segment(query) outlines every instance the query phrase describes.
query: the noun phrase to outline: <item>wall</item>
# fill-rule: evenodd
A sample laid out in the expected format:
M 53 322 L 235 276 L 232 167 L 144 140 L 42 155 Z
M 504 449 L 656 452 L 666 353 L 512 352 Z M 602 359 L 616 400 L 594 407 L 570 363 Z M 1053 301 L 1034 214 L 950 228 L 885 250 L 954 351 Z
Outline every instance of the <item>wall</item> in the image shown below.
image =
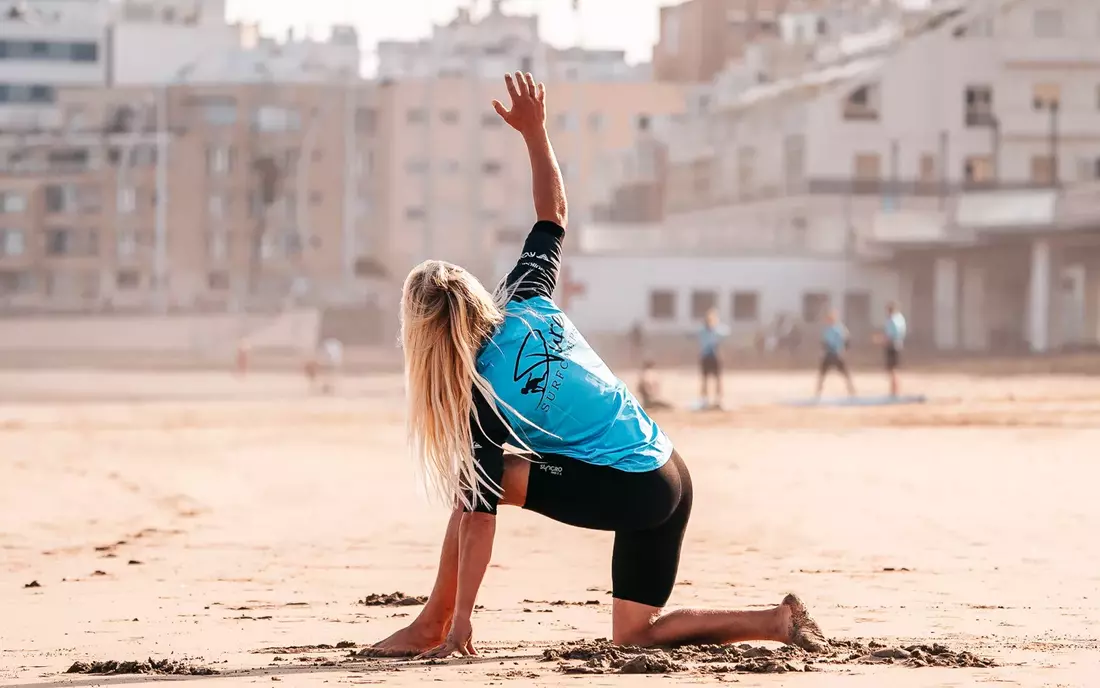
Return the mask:
M 0 319 L 0 351 L 47 352 L 180 352 L 225 354 L 234 351 L 241 337 L 245 336 L 254 350 L 292 351 L 310 351 L 315 347 L 320 325 L 320 312 L 313 310 L 303 310 L 272 316 L 239 316 L 228 314 L 157 317 L 110 317 L 88 316 L 19 318 Z
M 597 334 L 627 332 L 639 320 L 651 332 L 692 332 L 699 326 L 699 320 L 691 315 L 691 292 L 696 289 L 718 291 L 718 310 L 726 322 L 732 320 L 732 293 L 736 291 L 757 292 L 759 296 L 758 322 L 732 323 L 737 336 L 752 334 L 759 326 L 770 324 L 781 312 L 801 316 L 803 293 L 822 292 L 830 295 L 832 305 L 841 307 L 845 291 L 870 291 L 872 323 L 877 323 L 886 304 L 897 297 L 898 281 L 893 271 L 854 264 L 837 259 L 767 257 L 725 258 L 638 256 L 581 256 L 566 257 L 557 298 L 582 332 Z M 649 316 L 650 291 L 655 289 L 674 290 L 677 294 L 676 318 L 670 320 L 655 320 Z M 503 275 L 514 264 L 516 253 L 500 254 L 496 272 Z M 585 292 L 568 299 L 564 292 L 570 283 L 582 284 Z
M 989 155 L 993 147 L 990 129 L 965 126 L 965 90 L 968 85 L 993 84 L 998 67 L 996 50 L 990 40 L 977 38 L 956 39 L 949 32 L 922 35 L 906 43 L 884 63 L 880 72 L 835 88 L 813 102 L 810 112 L 807 137 L 807 176 L 823 178 L 850 178 L 854 173 L 854 158 L 857 153 L 879 154 L 881 179 L 892 179 L 895 143 L 897 177 L 903 180 L 919 179 L 921 155 L 929 154 L 935 156 L 937 180 L 942 169 L 941 134 L 946 133 L 947 141 L 946 171 L 950 181 L 962 180 L 966 156 Z M 879 85 L 879 116 L 877 120 L 863 121 L 843 119 L 843 105 L 849 94 L 864 83 Z

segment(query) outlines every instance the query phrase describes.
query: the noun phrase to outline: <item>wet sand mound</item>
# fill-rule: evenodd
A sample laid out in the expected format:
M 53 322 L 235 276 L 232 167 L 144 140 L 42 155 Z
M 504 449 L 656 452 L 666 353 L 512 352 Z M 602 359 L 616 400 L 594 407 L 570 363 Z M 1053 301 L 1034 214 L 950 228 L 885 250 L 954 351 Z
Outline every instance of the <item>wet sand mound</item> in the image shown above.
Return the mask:
M 145 661 L 114 661 L 76 662 L 67 670 L 68 674 L 117 675 L 138 674 L 177 675 L 201 675 L 206 676 L 219 674 L 216 670 L 207 667 L 170 660 L 159 660 L 149 659 Z
M 569 674 L 596 674 L 619 673 L 665 674 L 682 672 L 699 673 L 770 673 L 811 672 L 821 670 L 821 665 L 858 664 L 893 664 L 909 667 L 967 667 L 980 668 L 996 666 L 992 660 L 978 657 L 966 651 L 954 651 L 940 644 L 926 645 L 890 646 L 873 641 L 866 643 L 856 640 L 830 641 L 825 652 L 813 653 L 794 647 L 770 648 L 745 644 L 694 646 L 669 649 L 656 649 L 613 646 L 607 639 L 598 641 L 570 643 L 544 651 L 542 662 L 558 662 L 559 671 Z
M 359 604 L 370 606 L 417 606 L 425 604 L 428 598 L 425 596 L 411 596 L 407 595 L 402 592 L 395 592 L 388 594 L 371 593 L 361 600 L 360 599 Z

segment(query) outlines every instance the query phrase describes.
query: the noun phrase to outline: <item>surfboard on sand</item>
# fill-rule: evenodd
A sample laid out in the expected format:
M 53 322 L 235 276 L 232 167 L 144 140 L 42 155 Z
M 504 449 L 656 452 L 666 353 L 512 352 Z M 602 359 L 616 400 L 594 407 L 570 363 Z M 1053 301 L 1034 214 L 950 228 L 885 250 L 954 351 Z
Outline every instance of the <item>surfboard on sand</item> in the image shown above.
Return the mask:
M 884 395 L 882 396 L 860 397 L 846 397 L 815 399 L 806 399 L 787 401 L 783 405 L 799 407 L 866 407 L 922 404 L 928 402 L 925 395 L 907 395 L 895 396 Z

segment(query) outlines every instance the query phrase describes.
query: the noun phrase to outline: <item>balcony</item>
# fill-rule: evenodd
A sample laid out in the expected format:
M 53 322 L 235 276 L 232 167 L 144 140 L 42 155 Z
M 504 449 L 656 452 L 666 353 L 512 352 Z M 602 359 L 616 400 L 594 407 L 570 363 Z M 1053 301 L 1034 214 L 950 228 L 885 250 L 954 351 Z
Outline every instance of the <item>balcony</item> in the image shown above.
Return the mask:
M 1038 64 L 1048 67 L 1093 65 L 1100 66 L 1100 41 L 1093 39 L 1066 38 L 1050 40 L 1041 40 L 1028 37 L 1017 40 L 999 40 L 1000 58 L 1009 69 Z

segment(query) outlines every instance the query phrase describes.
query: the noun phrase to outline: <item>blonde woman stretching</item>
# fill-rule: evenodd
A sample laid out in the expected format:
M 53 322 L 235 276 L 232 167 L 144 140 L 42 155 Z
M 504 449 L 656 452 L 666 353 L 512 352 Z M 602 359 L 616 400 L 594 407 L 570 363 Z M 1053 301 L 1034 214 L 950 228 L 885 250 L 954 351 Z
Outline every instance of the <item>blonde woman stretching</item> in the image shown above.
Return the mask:
M 772 640 L 820 650 L 825 640 L 796 596 L 767 611 L 663 610 L 675 582 L 682 541 L 692 506 L 692 481 L 682 458 L 622 382 L 617 379 L 552 300 L 558 276 L 566 216 L 564 184 L 545 128 L 545 88 L 519 72 L 505 77 L 512 108 L 493 101 L 497 113 L 524 138 L 530 155 L 536 221 L 516 266 L 494 296 L 460 266 L 430 260 L 414 268 L 405 281 L 402 302 L 402 326 L 411 442 L 432 485 L 455 503 L 445 534 L 437 577 L 430 599 L 414 622 L 373 647 L 376 654 L 440 657 L 474 654 L 472 620 L 477 594 L 491 557 L 499 505 L 518 506 L 572 526 L 616 532 L 612 558 L 614 643 L 644 646 Z M 503 452 L 505 442 L 537 454 L 530 460 Z

